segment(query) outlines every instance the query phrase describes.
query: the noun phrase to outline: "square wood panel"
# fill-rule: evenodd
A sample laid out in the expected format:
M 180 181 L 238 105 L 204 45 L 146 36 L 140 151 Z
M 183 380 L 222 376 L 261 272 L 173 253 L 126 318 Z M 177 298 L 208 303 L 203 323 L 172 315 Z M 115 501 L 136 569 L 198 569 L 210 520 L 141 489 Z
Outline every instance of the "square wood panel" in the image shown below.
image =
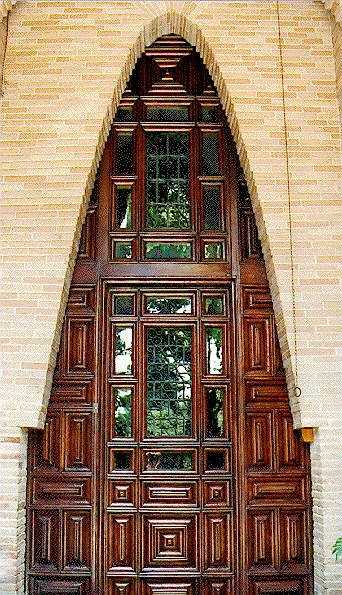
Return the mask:
M 198 521 L 196 515 L 180 517 L 164 517 L 153 515 L 145 515 L 143 519 L 143 568 L 198 568 L 198 550 L 197 546 L 198 530 Z

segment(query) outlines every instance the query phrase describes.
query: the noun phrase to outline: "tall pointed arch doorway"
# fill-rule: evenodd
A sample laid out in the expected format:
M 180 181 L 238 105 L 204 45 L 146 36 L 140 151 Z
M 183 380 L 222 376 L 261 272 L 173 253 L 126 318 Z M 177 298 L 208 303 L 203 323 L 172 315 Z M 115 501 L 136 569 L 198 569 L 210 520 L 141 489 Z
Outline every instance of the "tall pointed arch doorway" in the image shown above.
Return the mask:
M 44 432 L 30 433 L 28 497 L 28 591 L 35 594 L 164 595 L 310 594 L 311 590 L 311 547 L 308 451 L 293 430 L 270 294 L 250 201 L 231 136 L 213 84 L 198 55 L 183 39 L 170 35 L 157 40 L 140 59 L 121 102 L 107 142 L 83 230 L 69 298 Z

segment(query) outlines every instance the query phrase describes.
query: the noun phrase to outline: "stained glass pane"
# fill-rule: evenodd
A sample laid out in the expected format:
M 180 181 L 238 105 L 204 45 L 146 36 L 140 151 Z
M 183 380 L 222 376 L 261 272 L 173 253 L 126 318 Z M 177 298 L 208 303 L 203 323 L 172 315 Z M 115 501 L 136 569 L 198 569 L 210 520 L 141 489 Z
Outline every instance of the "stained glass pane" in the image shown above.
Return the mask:
M 133 313 L 133 296 L 129 295 L 117 295 L 114 299 L 114 311 L 115 315 L 125 316 L 132 315 Z
M 132 343 L 133 331 L 132 327 L 116 327 L 115 334 L 115 364 L 114 368 L 116 374 L 131 374 L 132 370 Z
M 191 313 L 192 309 L 192 301 L 190 297 L 179 298 L 167 297 L 161 297 L 153 296 L 147 298 L 146 303 L 146 309 L 147 313 L 160 314 L 178 314 Z
M 173 108 L 167 107 L 162 108 L 158 107 L 147 107 L 147 119 L 152 121 L 165 122 L 173 122 L 188 121 L 188 109 L 184 107 Z
M 115 418 L 115 425 L 114 423 L 116 437 L 131 437 L 132 433 L 131 424 L 131 406 L 132 388 L 114 388 L 114 394 L 115 410 L 114 414 Z
M 123 229 L 131 229 L 132 223 L 132 196 L 131 187 L 116 187 L 116 208 L 115 227 Z
M 146 224 L 149 229 L 168 228 L 177 228 L 186 229 L 190 228 L 190 206 L 189 183 L 189 140 L 188 133 L 150 132 L 148 136 L 147 149 L 147 171 Z
M 131 242 L 115 242 L 115 247 L 114 254 L 115 258 L 124 259 L 131 259 L 132 257 L 132 246 Z
M 223 243 L 221 242 L 207 242 L 209 243 L 205 243 L 204 250 L 204 258 L 207 259 L 222 259 L 223 257 Z
M 224 433 L 223 406 L 223 389 L 216 387 L 211 387 L 206 389 L 206 400 L 207 422 L 207 436 L 210 437 L 216 437 L 214 438 L 222 437 Z
M 210 176 L 220 175 L 219 167 L 218 148 L 218 133 L 204 133 L 203 136 L 202 164 L 202 171 L 203 175 Z
M 207 327 L 206 330 L 206 352 L 207 374 L 222 374 L 222 351 L 223 335 L 221 327 Z
M 121 175 L 133 174 L 133 137 L 131 132 L 127 133 L 119 133 L 117 136 L 117 146 L 116 157 L 115 170 L 116 174 Z
M 221 212 L 220 189 L 219 185 L 214 186 L 208 185 L 204 185 L 204 223 L 205 229 L 216 230 L 222 230 Z
M 223 298 L 221 297 L 206 297 L 205 300 L 205 313 L 210 315 L 221 314 L 223 313 Z
M 192 329 L 183 327 L 171 328 L 154 327 L 147 330 L 147 435 L 151 437 L 182 436 L 191 436 L 192 429 Z
M 187 259 L 191 258 L 191 242 L 174 242 L 166 243 L 146 242 L 146 258 L 156 260 L 168 260 Z

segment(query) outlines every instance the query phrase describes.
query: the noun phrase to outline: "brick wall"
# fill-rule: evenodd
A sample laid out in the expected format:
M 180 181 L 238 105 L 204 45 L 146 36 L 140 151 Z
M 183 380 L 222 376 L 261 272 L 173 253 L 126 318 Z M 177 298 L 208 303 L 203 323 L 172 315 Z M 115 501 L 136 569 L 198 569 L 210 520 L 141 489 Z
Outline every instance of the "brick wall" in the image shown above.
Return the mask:
M 337 335 L 339 294 L 338 287 L 340 170 L 340 133 L 336 77 L 341 85 L 338 45 L 338 3 L 328 12 L 320 0 L 249 2 L 136 2 L 50 2 L 18 1 L 9 14 L 7 48 L 4 62 L 2 160 L 3 187 L 2 198 L 3 231 L 2 238 L 4 368 L 1 457 L 4 462 L 0 517 L 4 556 L 0 584 L 2 593 L 23 592 L 23 573 L 25 474 L 25 434 L 20 428 L 41 427 L 44 419 L 67 293 L 85 208 L 113 114 L 133 66 L 146 45 L 159 36 L 171 32 L 183 35 L 191 44 L 196 45 L 215 82 L 232 129 L 250 189 L 266 261 L 296 427 L 318 427 L 312 450 L 316 593 L 341 593 L 341 565 L 331 557 L 331 544 L 342 531 L 339 507 L 342 445 L 338 443 L 340 424 L 336 403 L 340 388 Z M 294 385 L 301 387 L 301 397 L 294 395 Z
M 340 114 L 342 119 L 342 30 L 342 4 L 341 0 L 326 0 L 325 3 L 326 7 L 331 11 L 331 20 L 332 34 L 334 53 L 336 73 L 337 92 L 339 104 Z

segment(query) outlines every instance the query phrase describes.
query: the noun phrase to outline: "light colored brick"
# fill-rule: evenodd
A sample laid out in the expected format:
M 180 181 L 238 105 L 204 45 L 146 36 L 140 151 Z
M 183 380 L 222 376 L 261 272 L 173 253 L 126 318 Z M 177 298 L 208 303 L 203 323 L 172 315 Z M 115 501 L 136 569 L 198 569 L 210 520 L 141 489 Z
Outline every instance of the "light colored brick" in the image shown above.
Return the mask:
M 8 17 L 8 36 L 4 67 L 4 94 L 2 100 L 2 216 L 3 332 L 6 338 L 3 353 L 2 443 L 0 453 L 3 464 L 1 522 L 4 558 L 1 564 L 1 593 L 23 593 L 26 432 L 18 428 L 42 427 L 48 400 L 64 308 L 86 206 L 114 112 L 135 63 L 144 48 L 159 36 L 173 31 L 196 46 L 213 77 L 234 136 L 250 190 L 264 252 L 296 427 L 313 425 L 319 429 L 311 449 L 312 465 L 316 594 L 340 592 L 341 564 L 333 562 L 330 546 L 342 530 L 339 504 L 342 448 L 337 438 L 341 432 L 337 402 L 341 383 L 338 355 L 339 303 L 340 212 L 337 206 L 341 197 L 340 111 L 342 107 L 341 4 L 339 0 L 224 2 L 217 1 L 45 2 L 12 0 L 1 3 L 2 15 Z M 290 230 L 291 234 L 296 320 L 293 316 Z M 300 399 L 293 394 L 296 383 L 303 390 Z

